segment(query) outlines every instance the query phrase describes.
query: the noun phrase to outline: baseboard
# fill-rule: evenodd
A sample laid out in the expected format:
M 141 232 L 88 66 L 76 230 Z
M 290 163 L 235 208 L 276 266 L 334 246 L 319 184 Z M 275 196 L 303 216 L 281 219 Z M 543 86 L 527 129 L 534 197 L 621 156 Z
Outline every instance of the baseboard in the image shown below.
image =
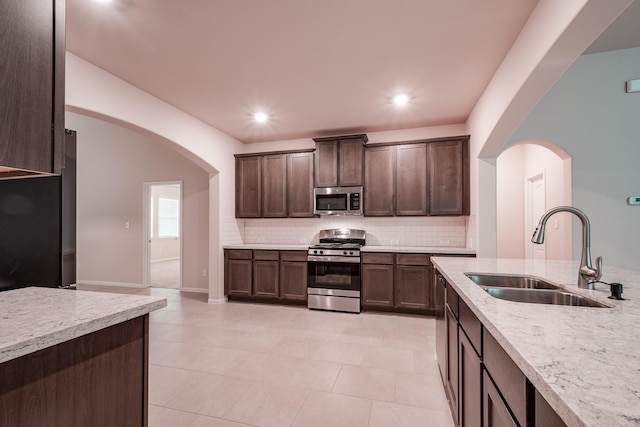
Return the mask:
M 208 301 L 209 304 L 225 304 L 228 300 L 226 296 L 220 299 L 213 299 L 209 298 Z
M 96 281 L 90 280 L 78 280 L 77 285 L 91 285 L 114 286 L 124 287 L 137 288 L 146 288 L 148 287 L 142 284 L 119 282 Z
M 180 257 L 172 257 L 170 258 L 156 259 L 149 262 L 152 263 L 164 262 L 167 261 L 180 260 Z
M 177 290 L 179 290 L 184 292 L 201 293 L 208 293 L 208 289 L 196 288 L 181 288 Z

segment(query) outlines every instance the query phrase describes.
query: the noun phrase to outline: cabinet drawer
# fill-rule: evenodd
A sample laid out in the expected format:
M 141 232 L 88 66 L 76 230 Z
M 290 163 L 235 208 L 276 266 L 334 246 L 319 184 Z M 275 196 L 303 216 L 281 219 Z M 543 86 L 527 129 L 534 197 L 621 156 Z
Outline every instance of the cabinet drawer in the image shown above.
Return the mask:
M 459 299 L 458 295 L 451 285 L 449 283 L 446 288 L 446 302 L 456 319 L 459 317 L 459 302 L 458 304 Z
M 386 264 L 388 265 L 393 264 L 393 253 L 362 253 L 362 264 Z
M 401 265 L 430 265 L 430 254 L 413 254 L 397 253 L 396 256 L 396 264 Z
M 520 425 L 525 425 L 526 417 L 526 377 L 491 334 L 487 333 L 485 329 L 483 348 L 483 360 L 489 374 L 500 391 L 510 409 Z
M 228 250 L 228 258 L 231 259 L 245 259 L 249 260 L 252 259 L 252 250 L 247 250 L 231 249 L 233 250 Z
M 307 255 L 308 255 L 306 251 L 280 251 L 280 260 L 285 261 L 302 261 L 306 262 L 307 260 Z
M 464 301 L 459 300 L 459 312 L 458 316 L 460 324 L 472 345 L 477 353 L 482 357 L 482 325 L 480 321 L 470 309 Z
M 275 260 L 275 261 L 279 260 L 279 251 L 273 250 L 254 250 L 253 253 L 253 259 L 256 260 Z

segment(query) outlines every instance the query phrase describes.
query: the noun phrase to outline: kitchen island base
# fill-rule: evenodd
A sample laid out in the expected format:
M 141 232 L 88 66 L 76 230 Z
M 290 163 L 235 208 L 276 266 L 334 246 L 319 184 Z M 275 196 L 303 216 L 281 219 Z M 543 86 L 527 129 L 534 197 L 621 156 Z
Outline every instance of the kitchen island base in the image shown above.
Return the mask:
M 0 425 L 5 427 L 54 426 L 146 426 L 148 422 L 148 345 L 149 315 L 148 314 L 57 344 L 0 364 Z

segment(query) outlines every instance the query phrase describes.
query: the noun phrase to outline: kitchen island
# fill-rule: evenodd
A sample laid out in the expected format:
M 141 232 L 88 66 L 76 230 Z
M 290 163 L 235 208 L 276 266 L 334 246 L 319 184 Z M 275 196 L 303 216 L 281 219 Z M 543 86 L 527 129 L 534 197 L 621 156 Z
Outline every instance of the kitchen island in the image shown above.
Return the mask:
M 52 426 L 101 425 L 138 426 L 147 424 L 148 347 L 148 313 L 166 306 L 166 299 L 157 297 L 103 293 L 32 287 L 0 293 L 0 426 Z
M 459 296 L 460 301 L 466 305 L 481 322 L 485 335 L 492 336 L 561 419 L 569 426 L 636 426 L 640 424 L 640 348 L 638 331 L 640 326 L 640 276 L 638 272 L 605 266 L 602 281 L 623 283 L 623 301 L 608 299 L 610 287 L 598 283 L 595 290 L 579 289 L 577 285 L 578 263 L 569 261 L 531 261 L 507 259 L 460 258 L 433 257 L 433 264 Z M 494 298 L 464 275 L 468 272 L 508 275 L 526 275 L 542 278 L 565 289 L 599 302 L 608 307 L 582 307 L 512 302 Z

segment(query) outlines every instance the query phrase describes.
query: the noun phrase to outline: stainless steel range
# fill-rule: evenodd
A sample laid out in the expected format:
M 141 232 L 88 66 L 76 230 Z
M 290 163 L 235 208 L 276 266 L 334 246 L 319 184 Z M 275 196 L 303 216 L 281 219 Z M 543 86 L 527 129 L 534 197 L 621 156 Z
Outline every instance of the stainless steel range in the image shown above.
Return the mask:
M 308 251 L 308 308 L 315 309 L 360 313 L 361 277 L 360 249 L 365 243 L 365 231 L 349 229 L 331 229 L 319 231 L 319 244 L 310 247 Z

